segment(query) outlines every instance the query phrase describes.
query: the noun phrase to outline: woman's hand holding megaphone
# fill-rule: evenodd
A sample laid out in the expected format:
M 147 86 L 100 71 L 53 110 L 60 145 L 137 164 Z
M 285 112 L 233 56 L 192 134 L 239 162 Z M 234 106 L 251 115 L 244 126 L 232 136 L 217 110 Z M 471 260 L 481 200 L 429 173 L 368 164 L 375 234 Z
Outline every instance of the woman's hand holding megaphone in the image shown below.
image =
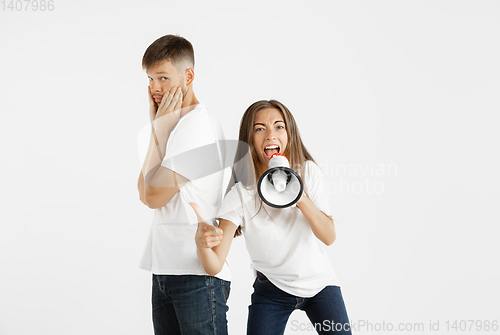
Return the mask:
M 219 228 L 209 224 L 206 221 L 200 207 L 195 203 L 191 202 L 190 204 L 194 210 L 197 216 L 198 220 L 198 226 L 195 238 L 196 245 L 200 248 L 212 248 L 220 244 L 223 237 L 223 231 Z

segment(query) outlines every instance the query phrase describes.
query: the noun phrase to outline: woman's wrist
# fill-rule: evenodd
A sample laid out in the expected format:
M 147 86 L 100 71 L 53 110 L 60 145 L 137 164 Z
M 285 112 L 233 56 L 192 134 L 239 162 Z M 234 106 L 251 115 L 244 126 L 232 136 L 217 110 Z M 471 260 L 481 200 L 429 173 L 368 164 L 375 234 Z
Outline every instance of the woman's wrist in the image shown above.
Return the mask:
M 305 206 L 307 202 L 311 202 L 310 198 L 307 196 L 305 192 L 303 192 L 300 199 L 299 200 L 296 204 L 296 206 L 300 209 Z

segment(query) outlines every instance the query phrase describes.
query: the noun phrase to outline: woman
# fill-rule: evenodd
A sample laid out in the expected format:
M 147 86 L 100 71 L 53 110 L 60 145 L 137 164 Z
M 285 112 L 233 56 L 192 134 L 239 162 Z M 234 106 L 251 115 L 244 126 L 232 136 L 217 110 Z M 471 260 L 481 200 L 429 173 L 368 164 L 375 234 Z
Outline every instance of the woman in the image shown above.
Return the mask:
M 277 100 L 255 102 L 247 109 L 241 120 L 239 140 L 248 144 L 253 164 L 252 179 L 245 175 L 249 167 L 241 164 L 233 169 L 233 176 L 236 183 L 227 194 L 218 213 L 219 228 L 206 223 L 196 204 L 192 204 L 200 222 L 196 237 L 198 256 L 207 274 L 214 275 L 221 270 L 234 237 L 242 233 L 257 276 L 255 281 L 248 318 L 247 334 L 283 334 L 290 314 L 296 309 L 304 310 L 318 333 L 350 334 L 349 322 L 339 285 L 324 246 L 332 244 L 336 239 L 335 227 L 331 215 L 321 171 L 303 144 L 295 121 L 289 110 Z M 255 183 L 267 169 L 270 158 L 274 153 L 282 153 L 290 160 L 290 167 L 300 174 L 304 183 L 304 193 L 295 206 L 282 209 L 269 207 L 258 198 Z

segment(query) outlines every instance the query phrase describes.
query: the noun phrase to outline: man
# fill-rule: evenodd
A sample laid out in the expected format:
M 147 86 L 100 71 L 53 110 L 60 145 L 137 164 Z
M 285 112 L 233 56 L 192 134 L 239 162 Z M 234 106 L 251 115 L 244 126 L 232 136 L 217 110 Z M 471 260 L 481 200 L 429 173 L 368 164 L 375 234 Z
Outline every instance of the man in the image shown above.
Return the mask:
M 153 42 L 147 49 L 143 57 L 142 65 L 149 78 L 148 92 L 149 96 L 151 128 L 149 146 L 138 181 L 140 200 L 149 207 L 155 209 L 151 235 L 140 267 L 153 272 L 152 300 L 154 334 L 227 334 L 226 303 L 230 288 L 230 275 L 226 264 L 217 276 L 209 276 L 197 258 L 195 241 L 198 219 L 190 203 L 197 203 L 208 217 L 214 217 L 221 204 L 223 188 L 223 172 L 219 165 L 221 160 L 218 145 L 222 138 L 220 126 L 216 120 L 197 99 L 193 91 L 194 71 L 194 51 L 190 42 L 180 36 L 166 35 Z M 218 228 L 214 228 L 221 237 L 223 232 Z

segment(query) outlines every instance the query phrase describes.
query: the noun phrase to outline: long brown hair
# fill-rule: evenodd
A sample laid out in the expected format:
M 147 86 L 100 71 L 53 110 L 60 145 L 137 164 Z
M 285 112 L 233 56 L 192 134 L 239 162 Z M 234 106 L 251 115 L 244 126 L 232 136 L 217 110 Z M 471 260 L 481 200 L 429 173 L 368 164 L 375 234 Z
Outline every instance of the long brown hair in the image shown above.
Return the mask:
M 300 174 L 305 184 L 304 173 L 305 161 L 315 161 L 302 141 L 298 127 L 293 116 L 287 107 L 277 100 L 262 100 L 254 103 L 248 107 L 241 119 L 239 133 L 239 141 L 246 143 L 251 154 L 253 165 L 253 171 L 256 182 L 260 177 L 260 172 L 258 171 L 259 159 L 253 142 L 254 124 L 256 114 L 263 109 L 274 108 L 281 112 L 284 119 L 288 143 L 283 154 L 288 158 L 291 168 Z M 233 179 L 235 183 L 239 182 L 242 175 L 241 171 L 236 171 L 233 167 Z M 241 226 L 239 226 L 235 232 L 235 236 L 241 235 Z M 240 159 L 243 155 L 241 150 L 234 162 L 236 167 L 236 159 Z M 260 202 L 260 207 L 257 215 L 262 207 L 262 202 L 259 198 Z M 255 187 L 255 183 L 252 185 L 245 185 Z

